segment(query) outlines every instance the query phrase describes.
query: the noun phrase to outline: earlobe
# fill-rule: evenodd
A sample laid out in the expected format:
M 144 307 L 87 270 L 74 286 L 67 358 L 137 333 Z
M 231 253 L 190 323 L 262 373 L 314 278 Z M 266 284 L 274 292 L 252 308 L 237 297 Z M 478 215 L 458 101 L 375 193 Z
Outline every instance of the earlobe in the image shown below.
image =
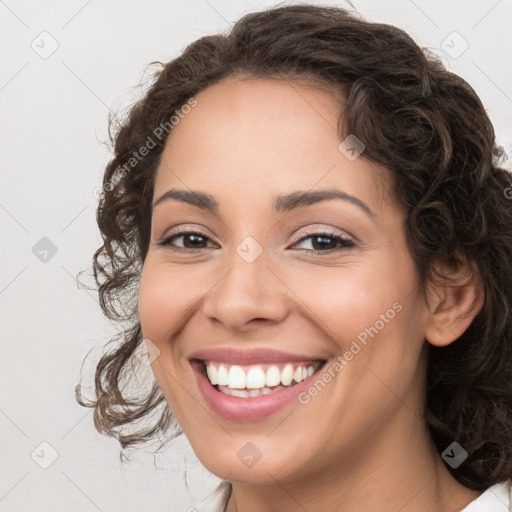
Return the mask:
M 484 303 L 484 291 L 479 278 L 478 272 L 473 268 L 473 275 L 468 279 L 467 267 L 461 272 L 460 266 L 456 274 L 463 274 L 467 277 L 458 279 L 452 274 L 452 279 L 442 284 L 430 284 L 430 288 L 428 304 L 430 305 L 425 328 L 425 339 L 434 346 L 445 346 L 453 342 L 465 332 L 480 311 Z

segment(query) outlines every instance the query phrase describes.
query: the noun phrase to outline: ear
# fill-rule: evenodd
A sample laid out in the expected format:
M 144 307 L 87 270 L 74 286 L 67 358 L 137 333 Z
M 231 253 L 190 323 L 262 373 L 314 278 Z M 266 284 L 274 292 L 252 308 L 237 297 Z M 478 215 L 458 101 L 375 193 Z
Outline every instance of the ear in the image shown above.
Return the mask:
M 449 263 L 437 264 L 436 269 L 440 275 L 446 277 L 438 281 L 429 283 L 427 293 L 427 302 L 429 309 L 425 330 L 425 339 L 434 346 L 446 346 L 459 338 L 470 325 L 483 306 L 484 300 L 484 291 L 476 265 L 468 263 L 466 259 L 459 257 L 455 257 Z

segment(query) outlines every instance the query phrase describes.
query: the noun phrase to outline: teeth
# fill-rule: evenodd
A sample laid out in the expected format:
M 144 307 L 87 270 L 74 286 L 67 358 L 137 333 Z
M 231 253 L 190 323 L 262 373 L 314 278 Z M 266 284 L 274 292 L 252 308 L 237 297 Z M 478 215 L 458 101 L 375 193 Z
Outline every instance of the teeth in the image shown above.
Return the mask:
M 261 368 L 251 368 L 247 374 L 247 378 L 246 387 L 250 389 L 256 389 L 263 388 L 266 383 L 266 378 L 265 374 Z
M 273 391 L 276 386 L 289 386 L 293 383 L 298 383 L 311 376 L 319 366 L 319 363 L 288 363 L 284 365 L 280 371 L 279 365 L 272 365 L 265 370 L 259 365 L 244 366 L 236 365 L 231 365 L 210 361 L 207 365 L 206 369 L 208 378 L 211 384 L 227 388 L 231 390 L 236 390 L 237 394 L 232 396 L 257 396 L 260 394 L 266 394 Z M 237 392 L 244 391 L 241 395 Z M 257 394 L 252 392 L 258 390 Z
M 228 375 L 228 382 L 227 384 L 229 388 L 245 389 L 247 380 L 245 373 L 241 367 L 237 365 L 233 365 L 230 369 Z
M 230 394 L 233 396 L 242 397 L 240 398 L 245 398 L 249 397 L 249 393 L 247 390 L 243 389 L 235 389 L 227 388 L 230 389 Z
M 220 385 L 227 385 L 228 383 L 228 373 L 224 365 L 220 365 L 218 370 L 217 373 L 217 384 Z M 207 365 L 210 366 L 212 365 Z
M 207 375 L 212 385 L 217 385 L 218 381 L 217 370 L 215 366 L 211 364 L 210 363 L 207 367 Z
M 279 385 L 281 381 L 280 378 L 281 377 L 279 369 L 277 366 L 273 365 L 273 366 L 269 367 L 266 373 L 266 385 L 270 387 L 271 386 L 275 386 Z
M 291 364 L 287 364 L 283 370 L 281 374 L 281 383 L 285 386 L 286 386 L 290 385 L 293 379 L 294 374 L 294 370 L 292 365 Z
M 218 389 L 223 393 L 228 395 L 242 398 L 253 397 L 269 394 L 286 388 L 281 385 L 272 389 L 265 387 L 258 389 L 252 389 L 248 390 L 236 389 L 229 388 L 228 386 L 219 386 Z

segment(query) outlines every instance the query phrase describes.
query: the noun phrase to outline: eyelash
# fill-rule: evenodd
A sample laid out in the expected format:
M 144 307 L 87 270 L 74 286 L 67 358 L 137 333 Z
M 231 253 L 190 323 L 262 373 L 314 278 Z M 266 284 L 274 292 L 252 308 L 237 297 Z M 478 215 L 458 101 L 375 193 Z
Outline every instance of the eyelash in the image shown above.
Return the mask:
M 331 231 L 327 231 L 304 233 L 295 239 L 294 244 L 305 241 L 309 238 L 320 237 L 324 237 L 329 238 L 341 245 L 341 247 L 327 250 L 324 251 L 312 249 L 299 249 L 307 252 L 324 253 L 330 253 L 342 251 L 355 247 L 356 244 L 351 240 L 343 237 Z M 178 251 L 182 252 L 202 250 L 204 248 L 181 248 L 172 246 L 171 242 L 177 238 L 189 235 L 196 235 L 201 237 L 208 241 L 211 239 L 202 232 L 194 230 L 184 230 L 171 234 L 158 243 L 159 246 L 164 246 L 173 251 Z

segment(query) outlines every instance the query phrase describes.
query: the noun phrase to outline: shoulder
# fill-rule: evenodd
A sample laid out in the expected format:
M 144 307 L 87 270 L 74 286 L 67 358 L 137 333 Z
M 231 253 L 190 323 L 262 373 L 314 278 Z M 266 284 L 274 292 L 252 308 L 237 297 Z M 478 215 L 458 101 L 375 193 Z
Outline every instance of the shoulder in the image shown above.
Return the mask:
M 512 479 L 504 482 L 493 485 L 482 493 L 479 497 L 464 508 L 461 512 L 512 512 Z
M 215 490 L 193 507 L 187 510 L 189 512 L 224 512 L 231 494 L 231 484 L 226 481 L 222 481 Z

